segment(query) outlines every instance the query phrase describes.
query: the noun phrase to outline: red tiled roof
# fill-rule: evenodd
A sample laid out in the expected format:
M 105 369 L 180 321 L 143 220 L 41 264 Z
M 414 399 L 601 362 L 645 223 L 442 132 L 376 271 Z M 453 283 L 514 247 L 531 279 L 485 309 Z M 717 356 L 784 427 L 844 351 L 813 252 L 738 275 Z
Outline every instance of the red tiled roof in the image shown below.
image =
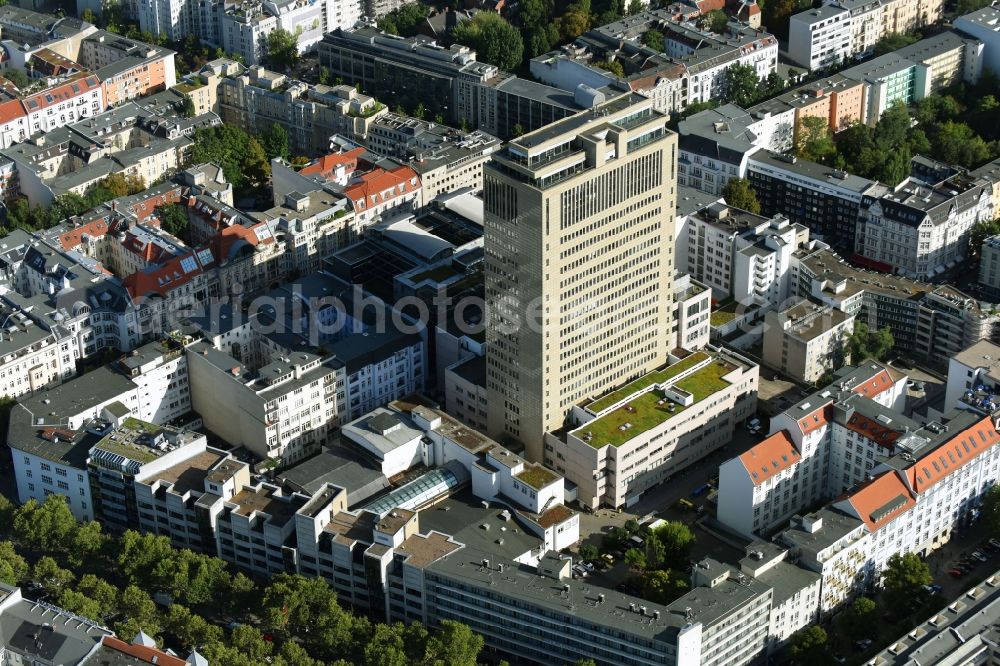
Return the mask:
M 801 460 L 801 456 L 795 447 L 787 431 L 782 430 L 770 436 L 739 456 L 740 460 L 750 475 L 755 486 L 762 483 Z
M 102 641 L 103 646 L 108 649 L 114 650 L 138 659 L 144 662 L 158 666 L 186 666 L 186 661 L 156 648 L 147 647 L 142 645 L 129 644 L 117 638 L 105 636 Z
M 849 495 L 846 501 L 850 504 L 872 532 L 876 531 L 904 512 L 915 506 L 916 502 L 906 485 L 895 472 L 888 472 L 868 482 Z
M 65 250 L 69 250 L 74 248 L 81 244 L 83 235 L 88 235 L 92 237 L 101 237 L 112 231 L 114 224 L 109 222 L 108 218 L 104 217 L 93 221 L 85 225 L 73 229 L 60 235 L 58 239 L 61 247 Z
M 74 99 L 95 89 L 101 88 L 101 81 L 95 75 L 84 75 L 60 85 L 44 90 L 24 98 L 25 107 L 29 113 L 41 111 L 51 106 Z
M 181 199 L 181 187 L 177 186 L 165 192 L 159 193 L 134 202 L 129 207 L 140 223 L 145 223 L 152 217 L 157 207 L 170 203 L 178 203 Z
M 800 429 L 804 435 L 808 434 L 828 424 L 830 415 L 829 414 L 831 403 L 828 402 L 821 405 L 815 409 L 806 416 L 799 420 L 798 423 Z
M 853 388 L 853 392 L 863 395 L 870 398 L 880 394 L 892 387 L 894 383 L 888 372 L 883 368 L 879 368 L 879 371 L 871 378 L 862 382 Z
M 891 449 L 895 441 L 903 434 L 892 428 L 888 427 L 880 422 L 860 414 L 855 414 L 851 416 L 846 425 L 847 428 L 873 441 L 878 445 Z
M 182 256 L 172 258 L 161 265 L 145 270 L 136 271 L 123 280 L 124 285 L 133 299 L 154 295 L 162 296 L 177 288 L 186 284 L 199 275 L 203 274 L 203 268 L 193 254 L 186 254 Z M 188 258 L 195 266 L 189 270 L 185 270 L 181 263 Z
M 320 175 L 328 179 L 333 175 L 335 169 L 339 166 L 344 166 L 348 167 L 348 171 L 353 171 L 357 169 L 358 159 L 366 151 L 360 147 L 341 153 L 333 153 L 322 156 L 300 170 L 300 175 Z
M 421 186 L 419 178 L 414 170 L 407 166 L 401 166 L 391 171 L 378 168 L 361 176 L 360 181 L 352 184 L 345 188 L 344 194 L 354 203 L 356 209 L 359 208 L 358 203 L 363 202 L 360 208 L 367 209 L 408 193 L 415 191 Z M 391 194 L 387 199 L 383 199 L 382 193 L 391 189 Z M 408 183 L 415 178 L 415 185 L 407 187 Z M 398 191 L 400 187 L 404 187 L 403 191 Z
M 0 125 L 4 125 L 14 121 L 27 115 L 21 100 L 11 100 L 0 103 Z
M 915 492 L 920 493 L 924 492 L 966 463 L 988 450 L 1000 442 L 1000 437 L 990 417 L 985 417 L 969 428 L 949 440 L 918 460 L 906 470 L 908 479 Z

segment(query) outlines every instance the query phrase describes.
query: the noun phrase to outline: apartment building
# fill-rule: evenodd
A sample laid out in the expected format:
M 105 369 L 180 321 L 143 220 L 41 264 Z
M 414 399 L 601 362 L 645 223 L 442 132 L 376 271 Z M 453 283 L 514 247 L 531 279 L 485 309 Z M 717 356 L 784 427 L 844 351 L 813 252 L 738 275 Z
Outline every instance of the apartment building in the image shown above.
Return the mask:
M 67 329 L 50 320 L 27 313 L 4 297 L 0 297 L 0 320 L 3 324 L 0 334 L 0 394 L 13 398 L 41 389 L 55 382 L 67 379 L 76 373 L 76 360 L 71 349 L 70 333 Z
M 863 420 L 865 425 L 874 420 L 878 410 L 895 410 L 901 407 L 905 389 L 905 377 L 896 377 L 885 367 L 875 363 L 867 363 L 854 368 L 843 369 L 829 387 L 820 390 L 771 420 L 771 435 L 750 450 L 720 465 L 720 482 L 718 500 L 718 519 L 743 534 L 764 533 L 780 525 L 799 510 L 864 480 L 874 464 L 878 441 L 858 451 L 859 459 L 852 457 L 835 470 L 832 461 L 835 447 L 829 443 L 835 439 L 843 447 L 846 437 L 834 438 L 834 418 L 846 425 L 854 411 L 833 409 L 841 400 L 863 405 L 871 416 Z
M 790 18 L 789 35 L 789 55 L 794 60 L 811 71 L 837 65 L 855 57 L 870 54 L 878 42 L 888 35 L 910 33 L 922 26 L 937 22 L 941 17 L 944 5 L 938 0 L 829 0 L 820 7 L 795 14 Z
M 626 378 L 657 368 L 665 362 L 672 315 L 673 235 L 676 136 L 665 128 L 666 118 L 652 110 L 652 102 L 633 94 L 599 106 L 600 122 L 585 112 L 516 139 L 493 156 L 484 173 L 486 302 L 492 313 L 487 326 L 490 432 L 524 442 L 529 460 L 541 461 L 543 433 L 562 427 L 572 405 L 589 396 L 599 395 Z M 544 293 L 547 322 L 526 324 L 531 302 Z M 622 318 L 623 307 L 630 308 L 630 317 Z
M 175 86 L 177 82 L 175 67 L 175 53 L 167 49 L 117 35 L 100 29 L 82 40 L 78 59 L 83 66 L 92 71 L 104 84 L 104 100 L 109 107 Z
M 863 196 L 859 210 L 855 246 L 856 257 L 870 267 L 911 277 L 929 278 L 959 264 L 967 256 L 970 230 L 978 222 L 993 219 L 992 183 L 959 174 L 940 182 L 926 182 L 911 176 L 891 191 L 878 195 L 874 193 Z
M 841 367 L 850 360 L 847 351 L 847 339 L 853 331 L 855 317 L 828 305 L 818 305 L 803 299 L 781 311 L 770 311 L 766 313 L 763 339 L 763 359 L 766 364 L 800 381 L 812 384 Z
M 302 351 L 286 356 L 276 356 L 256 370 L 205 342 L 197 342 L 186 349 L 191 380 L 192 407 L 204 418 L 206 427 L 226 441 L 242 443 L 246 448 L 262 458 L 290 462 L 302 459 L 317 451 L 323 443 L 336 413 L 335 372 L 323 364 L 319 356 Z
M 367 94 L 396 100 L 405 108 L 412 109 L 422 103 L 428 115 L 441 114 L 449 123 L 475 128 L 504 140 L 521 133 L 532 131 L 601 103 L 622 92 L 587 89 L 570 92 L 517 77 L 488 64 L 478 62 L 474 50 L 456 44 L 447 49 L 425 36 L 406 38 L 385 34 L 371 27 L 360 27 L 351 31 L 338 29 L 327 34 L 317 46 L 321 66 L 327 68 L 333 76 L 353 85 L 360 85 Z
M 778 540 L 799 552 L 801 564 L 823 575 L 822 613 L 831 611 L 851 597 L 879 585 L 879 573 L 893 553 L 913 551 L 925 556 L 947 543 L 953 532 L 973 519 L 984 492 L 997 481 L 1000 435 L 992 416 L 958 409 L 920 425 L 898 411 L 905 375 L 893 381 L 888 369 L 866 363 L 772 420 L 772 437 L 720 467 L 719 519 L 740 531 L 764 531 L 778 525 L 788 516 L 817 501 L 837 498 L 817 513 L 796 517 Z
M 809 228 L 810 236 L 833 246 L 853 253 L 858 216 L 863 196 L 874 196 L 883 190 L 876 182 L 806 160 L 762 149 L 751 155 L 747 163 L 746 176 L 754 190 L 761 205 L 761 214 L 766 216 L 785 215 L 792 221 Z
M 791 271 L 791 257 L 796 248 L 808 242 L 809 230 L 800 224 L 793 224 L 781 215 L 769 219 L 719 203 L 714 203 L 685 218 L 676 232 L 677 270 L 686 273 L 710 288 L 718 301 L 730 296 L 740 303 L 770 303 L 776 307 L 792 295 L 795 287 Z
M 486 360 L 484 355 L 473 355 L 446 367 L 444 374 L 444 387 L 446 412 L 471 427 L 484 432 L 488 428 L 487 417 L 488 393 L 486 389 Z
M 795 111 L 790 106 L 776 115 L 764 112 L 759 116 L 752 116 L 738 106 L 727 104 L 717 108 L 697 113 L 682 120 L 678 127 L 679 138 L 678 183 L 719 196 L 730 179 L 747 176 L 748 159 L 762 148 L 783 152 L 792 149 L 795 126 Z
M 752 115 L 767 113 L 778 117 L 789 108 L 794 110 L 794 128 L 798 131 L 804 119 L 809 117 L 825 119 L 831 131 L 835 133 L 864 120 L 866 87 L 859 81 L 835 73 L 828 77 L 799 86 L 748 108 L 747 112 Z
M 981 340 L 949 358 L 944 409 L 946 411 L 956 408 L 962 408 L 987 414 L 992 412 L 997 401 L 993 397 L 999 392 L 1000 379 L 1000 346 L 988 340 Z
M 986 288 L 994 298 L 1000 295 L 1000 236 L 993 236 L 984 240 L 979 252 L 980 256 L 979 275 L 979 284 Z
M 575 406 L 569 420 L 572 424 L 565 431 L 547 434 L 545 442 L 545 463 L 578 486 L 578 500 L 588 508 L 630 506 L 639 500 L 643 493 L 676 475 L 730 441 L 735 427 L 755 413 L 758 369 L 752 362 L 731 352 L 708 349 L 691 354 L 580 407 Z
M 674 332 L 675 346 L 691 351 L 699 350 L 708 345 L 711 331 L 710 316 L 712 293 L 708 286 L 697 281 L 687 274 L 679 274 L 674 281 L 674 300 L 676 307 L 674 318 Z
M 362 18 L 360 2 L 334 2 L 327 0 L 319 2 L 304 2 L 300 0 L 279 0 L 273 1 L 246 0 L 228 6 L 217 14 L 217 42 L 226 53 L 239 55 L 248 66 L 258 65 L 266 53 L 268 36 L 275 30 L 280 28 L 298 36 L 298 48 L 300 53 L 305 53 L 321 40 L 325 33 L 336 28 L 350 28 Z
M 990 71 L 996 76 L 1000 71 L 1000 8 L 991 5 L 957 18 L 954 22 L 954 29 L 981 41 L 984 45 L 983 56 L 983 68 Z

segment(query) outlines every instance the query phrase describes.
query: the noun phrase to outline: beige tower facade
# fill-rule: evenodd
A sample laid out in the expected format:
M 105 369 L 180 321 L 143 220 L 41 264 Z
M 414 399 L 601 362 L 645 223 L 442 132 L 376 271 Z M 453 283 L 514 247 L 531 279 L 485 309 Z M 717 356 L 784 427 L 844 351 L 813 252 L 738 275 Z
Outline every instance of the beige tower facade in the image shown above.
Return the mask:
M 491 434 L 523 442 L 528 459 L 543 462 L 543 434 L 562 427 L 572 406 L 664 364 L 674 339 L 671 333 L 677 138 L 650 100 L 635 94 L 627 94 L 518 138 L 494 156 L 484 173 L 487 328 L 488 423 Z

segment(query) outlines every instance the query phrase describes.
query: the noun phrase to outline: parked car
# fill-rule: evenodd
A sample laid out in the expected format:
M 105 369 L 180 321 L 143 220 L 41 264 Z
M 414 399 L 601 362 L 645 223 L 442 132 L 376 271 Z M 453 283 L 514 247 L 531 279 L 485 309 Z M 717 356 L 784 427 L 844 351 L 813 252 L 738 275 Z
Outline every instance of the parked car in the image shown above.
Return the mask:
M 615 562 L 614 557 L 610 554 L 606 553 L 601 556 L 602 561 L 609 566 L 613 566 Z
M 580 566 L 581 566 L 589 573 L 593 573 L 595 569 L 595 567 L 593 563 L 589 562 L 582 562 Z
M 990 538 L 988 541 L 990 544 L 999 549 L 1000 549 L 1000 540 L 999 540 L 995 538 Z
M 867 638 L 856 641 L 854 645 L 857 650 L 862 651 L 868 649 L 872 644 L 872 640 Z
M 680 498 L 677 502 L 675 506 L 679 509 L 686 510 L 693 510 L 696 506 L 689 500 L 684 498 Z
M 710 489 L 707 483 L 696 488 L 691 494 L 692 497 L 698 497 L 706 493 L 710 490 Z
M 955 568 L 951 568 L 953 569 L 949 569 L 947 573 L 954 578 L 960 578 L 964 576 L 965 572 Z
M 977 550 L 972 553 L 972 557 L 973 557 L 980 562 L 987 562 L 988 558 L 984 554 Z
M 942 587 L 936 583 L 931 585 L 925 585 L 924 590 L 929 594 L 937 594 L 942 591 Z

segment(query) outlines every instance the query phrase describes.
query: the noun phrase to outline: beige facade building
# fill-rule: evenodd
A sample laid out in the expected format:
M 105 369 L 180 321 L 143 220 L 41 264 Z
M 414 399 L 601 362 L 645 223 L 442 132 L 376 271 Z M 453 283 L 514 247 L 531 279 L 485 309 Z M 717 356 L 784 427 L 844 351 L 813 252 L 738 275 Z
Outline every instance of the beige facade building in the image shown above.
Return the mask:
M 564 434 L 552 433 L 546 435 L 546 463 L 578 486 L 578 500 L 589 508 L 631 506 L 646 491 L 671 477 L 730 441 L 736 424 L 755 413 L 758 382 L 758 365 L 729 351 L 708 350 L 695 352 L 662 369 L 652 372 L 573 411 L 574 427 Z
M 489 315 L 487 374 L 490 433 L 523 442 L 529 459 L 540 462 L 544 432 L 562 427 L 572 406 L 666 363 L 671 331 L 676 160 L 676 135 L 666 129 L 666 117 L 654 110 L 652 101 L 631 93 L 516 139 L 495 155 L 484 171 L 486 296 Z
M 855 317 L 831 306 L 812 303 L 803 299 L 782 311 L 771 311 L 766 314 L 763 344 L 763 359 L 766 364 L 804 382 L 815 383 L 827 373 L 837 370 L 845 364 L 847 353 L 846 347 L 847 339 L 853 331 Z

